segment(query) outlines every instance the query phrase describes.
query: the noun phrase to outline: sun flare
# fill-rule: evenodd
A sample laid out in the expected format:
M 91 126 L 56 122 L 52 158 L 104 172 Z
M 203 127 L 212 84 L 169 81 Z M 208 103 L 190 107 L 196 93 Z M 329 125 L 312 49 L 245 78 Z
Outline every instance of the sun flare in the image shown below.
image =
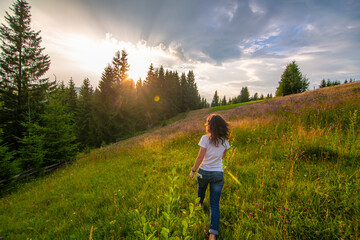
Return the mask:
M 82 69 L 100 76 L 108 64 L 111 64 L 113 58 L 116 52 L 125 49 L 128 54 L 128 62 L 130 66 L 128 74 L 135 82 L 140 78 L 143 80 L 146 78 L 147 72 L 150 65 L 154 60 L 152 56 L 154 51 L 143 43 L 134 44 L 129 42 L 120 42 L 108 35 L 107 34 L 105 39 L 98 39 L 87 36 L 75 34 L 69 34 L 56 41 L 61 41 L 62 48 L 64 48 L 63 55 L 69 57 L 70 55 L 74 62 L 79 63 Z

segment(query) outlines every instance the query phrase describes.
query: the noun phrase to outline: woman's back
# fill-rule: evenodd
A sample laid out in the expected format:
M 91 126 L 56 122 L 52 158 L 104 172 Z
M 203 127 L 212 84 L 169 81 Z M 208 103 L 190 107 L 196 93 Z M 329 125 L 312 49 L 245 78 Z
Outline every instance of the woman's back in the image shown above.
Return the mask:
M 206 151 L 205 156 L 200 166 L 198 167 L 200 168 L 207 171 L 223 171 L 222 156 L 225 150 L 230 148 L 230 145 L 227 139 L 221 139 L 216 147 L 215 143 L 211 142 L 209 135 L 203 135 L 199 143 L 200 148 L 201 147 L 206 148 Z

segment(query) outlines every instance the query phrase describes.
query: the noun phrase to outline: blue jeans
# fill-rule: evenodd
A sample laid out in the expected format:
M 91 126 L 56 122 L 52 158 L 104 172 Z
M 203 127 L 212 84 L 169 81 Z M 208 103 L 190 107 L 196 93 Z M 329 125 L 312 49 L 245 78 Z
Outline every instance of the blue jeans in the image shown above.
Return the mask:
M 210 233 L 213 234 L 218 235 L 219 224 L 220 220 L 220 213 L 219 204 L 222 190 L 224 183 L 224 176 L 223 172 L 217 171 L 207 171 L 199 169 L 197 174 L 198 190 L 198 197 L 200 197 L 200 201 L 199 204 L 203 204 L 205 196 L 205 194 L 208 184 L 210 184 Z

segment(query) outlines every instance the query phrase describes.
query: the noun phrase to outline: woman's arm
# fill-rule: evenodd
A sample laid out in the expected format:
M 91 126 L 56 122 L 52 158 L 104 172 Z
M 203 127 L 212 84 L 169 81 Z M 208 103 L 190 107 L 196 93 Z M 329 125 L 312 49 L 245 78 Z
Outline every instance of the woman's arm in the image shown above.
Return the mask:
M 222 156 L 222 159 L 224 159 L 226 154 L 227 150 L 225 149 Z
M 190 179 L 193 180 L 194 171 L 196 171 L 202 162 L 205 156 L 206 152 L 206 148 L 200 147 L 200 150 L 198 155 L 193 166 L 192 170 L 190 174 Z

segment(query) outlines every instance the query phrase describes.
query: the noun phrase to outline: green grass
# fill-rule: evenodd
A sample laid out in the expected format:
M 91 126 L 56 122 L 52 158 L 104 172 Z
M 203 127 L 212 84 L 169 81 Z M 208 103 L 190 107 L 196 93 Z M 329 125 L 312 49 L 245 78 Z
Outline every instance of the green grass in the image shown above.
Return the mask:
M 360 157 L 360 83 L 352 83 L 269 100 L 218 112 L 231 122 L 232 131 L 231 140 L 232 147 L 225 160 L 232 174 L 239 180 L 240 185 L 226 173 L 221 202 L 220 239 L 359 239 L 360 201 L 358 195 L 360 191 L 359 161 Z M 186 117 L 162 128 L 113 145 L 94 150 L 78 159 L 75 163 L 58 170 L 53 174 L 35 180 L 20 187 L 13 193 L 0 200 L 0 237 L 7 239 L 89 239 L 90 235 L 94 239 L 146 239 L 152 235 L 154 239 L 165 239 L 171 235 L 175 239 L 203 239 L 205 235 L 203 229 L 209 230 L 209 206 L 207 194 L 204 212 L 194 208 L 190 205 L 196 201 L 197 184 L 189 180 L 188 175 L 199 150 L 197 144 L 204 131 L 204 123 L 210 109 L 189 112 Z
M 227 105 L 221 106 L 219 106 L 211 108 L 211 112 L 213 112 L 222 110 L 226 110 L 234 108 L 241 106 L 257 103 L 264 101 L 265 100 L 256 100 L 254 101 L 246 102 L 234 104 Z

